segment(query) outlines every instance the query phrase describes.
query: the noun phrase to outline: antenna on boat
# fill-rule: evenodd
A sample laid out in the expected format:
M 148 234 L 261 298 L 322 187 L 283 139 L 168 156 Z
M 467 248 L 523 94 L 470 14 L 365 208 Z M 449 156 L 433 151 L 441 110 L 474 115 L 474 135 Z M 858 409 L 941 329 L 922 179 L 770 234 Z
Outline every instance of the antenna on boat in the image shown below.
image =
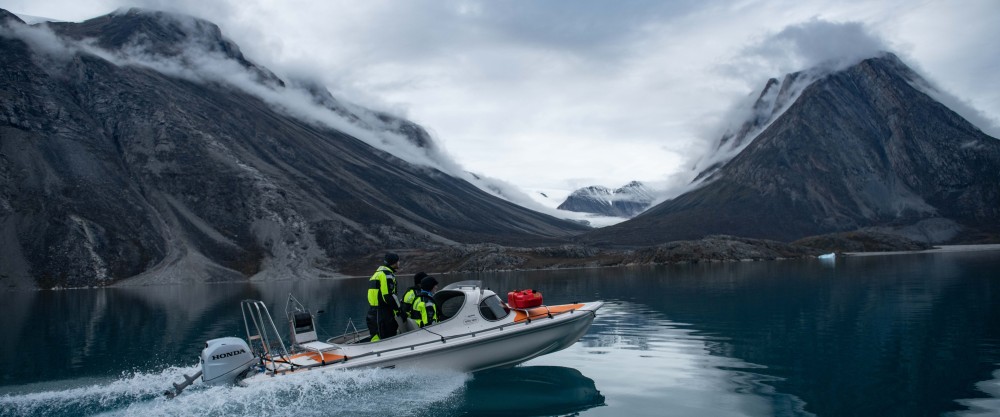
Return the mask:
M 289 293 L 286 301 L 285 312 L 288 317 L 290 313 L 303 312 L 308 312 L 309 310 L 300 302 L 294 297 L 292 293 Z M 290 310 L 289 307 L 290 306 L 295 310 Z

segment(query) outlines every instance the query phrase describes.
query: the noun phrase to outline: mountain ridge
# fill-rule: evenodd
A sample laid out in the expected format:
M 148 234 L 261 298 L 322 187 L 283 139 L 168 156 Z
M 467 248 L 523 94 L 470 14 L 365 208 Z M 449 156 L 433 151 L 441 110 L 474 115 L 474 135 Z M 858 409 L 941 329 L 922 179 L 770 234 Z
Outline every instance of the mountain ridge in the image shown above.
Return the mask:
M 331 126 L 299 119 L 259 97 L 224 83 L 179 76 L 147 66 L 114 61 L 117 51 L 91 53 L 85 46 L 56 57 L 45 55 L 13 33 L 23 28 L 5 30 L 0 37 L 0 75 L 9 81 L 0 86 L 0 157 L 6 162 L 0 176 L 1 243 L 14 249 L 0 261 L 2 286 L 35 282 L 42 287 L 68 287 L 112 284 L 127 279 L 134 283 L 171 283 L 294 278 L 336 274 L 340 266 L 362 259 L 376 259 L 384 250 L 484 242 L 525 245 L 560 244 L 586 227 L 529 210 L 486 193 L 469 182 L 426 165 L 413 164 Z M 410 143 L 433 147 L 426 132 L 411 122 L 372 112 L 350 132 L 384 131 L 395 126 Z M 86 25 L 60 24 L 54 33 L 97 30 L 112 21 L 123 34 L 132 18 L 140 30 L 149 26 L 148 13 L 131 12 L 87 21 Z M 267 92 L 290 88 L 284 82 L 264 82 Z M 175 28 L 174 18 L 166 16 L 165 28 Z M 6 25 L 24 25 L 18 20 L 4 19 Z
M 801 92 L 797 100 L 739 153 L 716 171 L 699 188 L 662 203 L 631 220 L 586 234 L 582 241 L 604 244 L 645 245 L 722 233 L 747 237 L 790 241 L 812 235 L 849 231 L 867 227 L 904 228 L 926 221 L 950 224 L 950 233 L 938 234 L 939 241 L 947 241 L 969 229 L 997 234 L 1000 223 L 1000 192 L 994 184 L 1000 183 L 1000 143 L 913 85 L 925 82 L 893 54 L 885 54 L 815 80 Z
M 997 233 L 997 142 L 913 86 L 915 74 L 894 56 L 874 59 L 815 80 L 800 92 L 792 90 L 801 75 L 769 80 L 756 99 L 755 116 L 720 138 L 718 166 L 701 171 L 699 188 L 650 209 L 620 225 L 596 230 L 531 211 L 496 197 L 435 163 L 436 143 L 422 127 L 402 118 L 344 102 L 310 80 L 284 80 L 249 60 L 209 21 L 173 38 L 133 35 L 164 18 L 163 32 L 188 28 L 171 15 L 132 9 L 86 24 L 58 24 L 51 33 L 68 44 L 45 52 L 3 26 L 0 33 L 0 91 L 0 175 L 0 286 L 64 287 L 282 279 L 368 273 L 385 250 L 400 251 L 410 268 L 443 267 L 442 271 L 625 265 L 633 263 L 687 262 L 815 256 L 816 250 L 775 241 L 862 228 L 944 241 Z M 198 73 L 202 53 L 253 74 L 253 90 Z M 292 91 L 306 99 L 310 113 L 303 116 L 267 95 Z M 110 25 L 120 34 L 100 49 L 102 30 Z M 645 247 L 631 251 L 598 249 L 590 244 Z M 0 10 L 5 25 L 25 25 L 18 17 Z M 151 62 L 136 62 L 135 52 L 156 58 Z M 160 62 L 178 66 L 168 71 L 154 67 Z M 185 40 L 190 34 L 206 37 L 204 42 Z M 886 246 L 913 246 L 902 239 Z

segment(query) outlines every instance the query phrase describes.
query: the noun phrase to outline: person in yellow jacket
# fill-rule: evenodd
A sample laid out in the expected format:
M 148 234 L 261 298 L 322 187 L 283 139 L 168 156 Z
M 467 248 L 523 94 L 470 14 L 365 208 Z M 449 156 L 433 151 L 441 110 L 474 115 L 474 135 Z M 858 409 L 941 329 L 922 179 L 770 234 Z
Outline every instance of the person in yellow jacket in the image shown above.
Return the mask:
M 429 276 L 424 272 L 419 272 L 414 275 L 414 285 L 405 291 L 402 299 L 401 308 L 404 314 L 408 316 L 412 309 L 413 304 L 417 297 L 417 294 L 421 291 L 420 283 L 423 278 Z
M 369 306 L 369 310 L 365 320 L 371 336 L 371 343 L 397 335 L 398 325 L 395 319 L 396 315 L 405 317 L 398 304 L 396 297 L 397 286 L 395 274 L 399 267 L 399 255 L 389 252 L 384 256 L 383 263 L 370 279 L 367 295 Z
M 438 282 L 434 277 L 428 276 L 421 280 L 420 286 L 421 290 L 418 294 L 414 302 L 412 310 L 410 314 L 410 318 L 414 319 L 418 326 L 425 327 L 438 321 L 437 309 L 434 303 L 433 293 L 437 288 Z

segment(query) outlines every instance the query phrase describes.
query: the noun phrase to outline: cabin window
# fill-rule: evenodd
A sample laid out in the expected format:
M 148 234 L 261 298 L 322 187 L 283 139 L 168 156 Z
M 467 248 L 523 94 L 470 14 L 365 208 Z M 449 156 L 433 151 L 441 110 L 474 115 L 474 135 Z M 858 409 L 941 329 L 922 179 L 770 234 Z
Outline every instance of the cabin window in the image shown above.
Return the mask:
M 486 298 L 480 303 L 479 308 L 481 315 L 486 319 L 490 321 L 496 321 L 505 318 L 509 313 L 509 309 L 505 308 L 497 295 L 494 294 Z
M 464 303 L 465 295 L 462 291 L 440 291 L 434 295 L 434 302 L 438 309 L 438 317 L 439 321 L 444 321 L 458 313 Z

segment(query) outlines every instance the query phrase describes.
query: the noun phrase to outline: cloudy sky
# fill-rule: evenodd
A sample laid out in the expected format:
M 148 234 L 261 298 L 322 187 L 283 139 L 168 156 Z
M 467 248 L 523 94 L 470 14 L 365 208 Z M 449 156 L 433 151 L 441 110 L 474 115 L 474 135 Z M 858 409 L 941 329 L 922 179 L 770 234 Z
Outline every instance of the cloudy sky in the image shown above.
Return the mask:
M 1000 129 L 1000 0 L 907 1 L 781 0 L 749 1 L 676 0 L 557 1 L 339 0 L 136 0 L 0 0 L 0 6 L 18 14 L 78 21 L 132 6 L 186 13 L 213 21 L 254 61 L 287 76 L 310 77 L 324 82 L 335 95 L 370 107 L 391 110 L 425 126 L 450 156 L 466 169 L 511 183 L 528 192 L 545 191 L 557 196 L 586 185 L 621 186 L 632 179 L 667 184 L 685 181 L 694 162 L 705 155 L 735 107 L 768 79 L 833 59 L 855 58 L 884 48 L 893 52 L 943 90 L 979 112 L 977 123 L 989 133 Z

